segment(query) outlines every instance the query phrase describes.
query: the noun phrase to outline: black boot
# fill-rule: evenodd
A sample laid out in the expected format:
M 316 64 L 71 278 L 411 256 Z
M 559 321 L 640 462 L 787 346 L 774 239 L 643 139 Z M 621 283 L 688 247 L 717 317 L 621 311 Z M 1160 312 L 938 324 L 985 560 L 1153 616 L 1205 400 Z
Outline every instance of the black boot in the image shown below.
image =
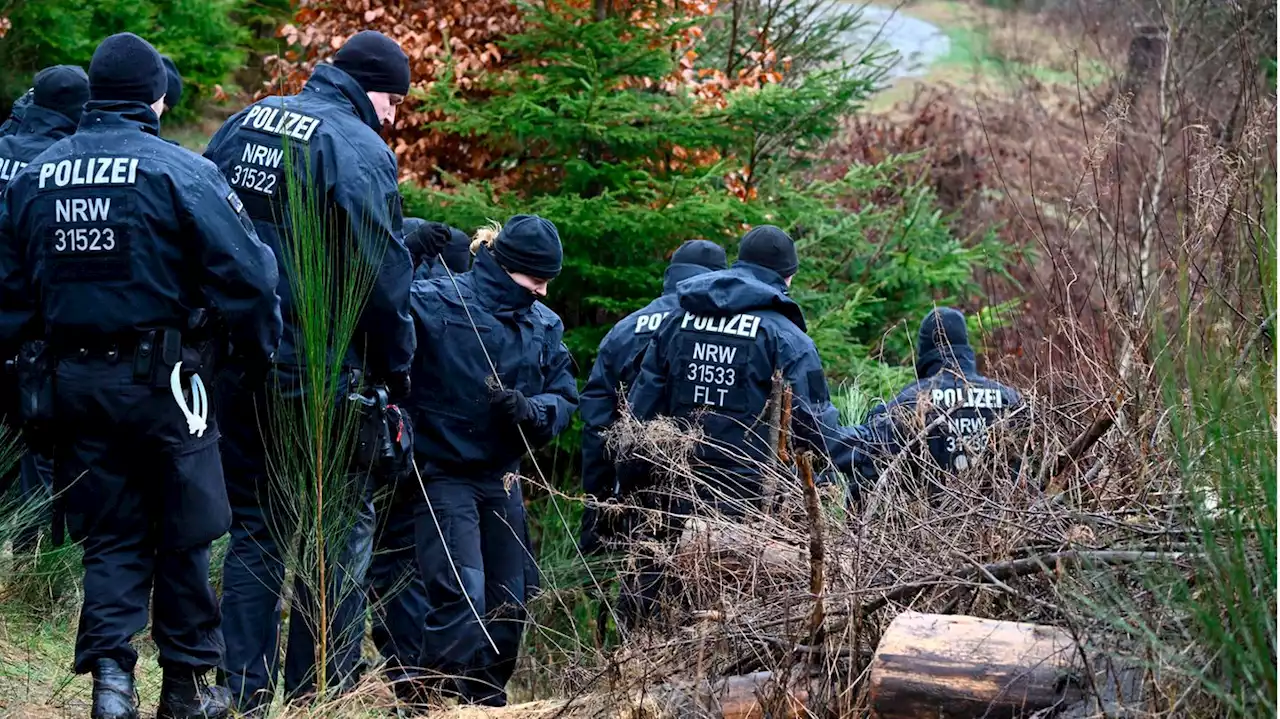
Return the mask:
M 167 669 L 164 672 L 160 699 L 155 719 L 225 719 L 229 716 L 232 702 L 229 689 L 218 686 L 209 686 L 202 675 L 189 670 Z
M 93 672 L 92 719 L 138 719 L 137 703 L 132 674 L 123 670 L 113 659 L 97 659 Z

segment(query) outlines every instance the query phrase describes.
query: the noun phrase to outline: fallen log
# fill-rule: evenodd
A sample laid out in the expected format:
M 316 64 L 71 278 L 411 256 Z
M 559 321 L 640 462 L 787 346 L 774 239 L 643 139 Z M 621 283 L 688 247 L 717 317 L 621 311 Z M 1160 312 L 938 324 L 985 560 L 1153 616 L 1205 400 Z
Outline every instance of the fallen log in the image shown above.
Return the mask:
M 963 719 L 969 717 L 1021 717 L 1049 707 L 1077 702 L 1084 695 L 1076 681 L 1078 674 L 1078 650 L 1071 636 L 1059 628 L 962 616 L 933 615 L 907 611 L 895 618 L 883 635 L 870 665 L 870 695 L 873 709 L 881 719 Z
M 808 677 L 789 681 L 768 671 L 690 684 L 674 684 L 654 690 L 655 702 L 663 717 L 716 719 L 799 719 L 810 716 L 806 706 L 812 691 Z
M 770 575 L 781 577 L 809 577 L 810 571 L 807 549 L 768 537 L 761 529 L 727 520 L 697 518 L 688 521 L 680 538 L 677 553 L 686 557 L 710 556 L 716 560 L 717 566 L 724 570 L 746 569 L 751 570 L 761 569 Z

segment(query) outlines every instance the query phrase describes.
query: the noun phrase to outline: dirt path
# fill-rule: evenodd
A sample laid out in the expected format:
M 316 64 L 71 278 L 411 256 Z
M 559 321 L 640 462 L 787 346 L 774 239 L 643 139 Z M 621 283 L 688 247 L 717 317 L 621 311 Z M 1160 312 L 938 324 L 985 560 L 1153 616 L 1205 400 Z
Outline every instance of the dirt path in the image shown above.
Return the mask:
M 947 56 L 951 49 L 951 41 L 942 29 L 930 22 L 908 15 L 896 6 L 878 5 L 862 5 L 861 16 L 864 25 L 848 35 L 850 50 L 859 54 L 868 48 L 888 50 L 895 56 L 887 59 L 887 80 L 922 76 L 927 73 L 930 65 Z

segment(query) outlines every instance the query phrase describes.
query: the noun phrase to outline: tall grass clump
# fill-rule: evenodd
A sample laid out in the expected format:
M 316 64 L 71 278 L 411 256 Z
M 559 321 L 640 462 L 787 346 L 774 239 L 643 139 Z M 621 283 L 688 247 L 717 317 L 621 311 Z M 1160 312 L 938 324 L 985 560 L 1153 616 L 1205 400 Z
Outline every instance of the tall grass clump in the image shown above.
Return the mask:
M 1240 309 L 1218 299 L 1205 302 L 1176 326 L 1155 366 L 1166 419 L 1149 440 L 1155 453 L 1165 452 L 1179 480 L 1164 509 L 1174 514 L 1180 540 L 1168 560 L 1150 565 L 1135 581 L 1120 582 L 1110 575 L 1085 577 L 1076 596 L 1086 621 L 1109 633 L 1108 648 L 1132 656 L 1145 672 L 1154 706 L 1176 715 L 1251 717 L 1276 714 L 1277 516 L 1277 467 L 1275 329 L 1275 195 L 1273 183 L 1262 192 L 1263 212 L 1243 221 L 1234 238 L 1258 268 L 1256 294 L 1240 298 L 1251 316 L 1245 322 L 1236 314 Z
M 352 347 L 360 318 L 383 258 L 365 256 L 348 243 L 343 219 L 323 205 L 316 191 L 308 155 L 284 143 L 286 213 L 281 248 L 296 315 L 295 342 L 304 358 L 294 387 L 277 386 L 267 416 L 276 445 L 270 448 L 270 488 L 283 515 L 274 518 L 285 568 L 313 600 L 293 601 L 290 622 L 305 622 L 315 642 L 316 695 L 324 695 L 334 679 L 327 674 L 335 639 L 331 621 L 334 607 L 362 587 L 343 579 L 336 563 L 343 561 L 346 542 L 365 498 L 364 478 L 352 475 L 352 457 L 359 416 L 347 394 L 359 391 L 343 361 Z

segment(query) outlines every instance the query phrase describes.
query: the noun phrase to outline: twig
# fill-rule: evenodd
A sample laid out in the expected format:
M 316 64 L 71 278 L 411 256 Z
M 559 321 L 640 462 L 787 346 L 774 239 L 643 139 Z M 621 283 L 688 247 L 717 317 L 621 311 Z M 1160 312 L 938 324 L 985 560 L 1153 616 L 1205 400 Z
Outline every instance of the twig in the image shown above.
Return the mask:
M 809 540 L 810 591 L 814 604 L 810 621 L 810 644 L 816 644 L 822 641 L 824 617 L 824 573 L 825 551 L 822 531 L 821 510 L 818 494 L 814 478 L 810 455 L 806 453 L 799 456 L 797 460 L 805 494 L 808 518 Z
M 769 404 L 768 433 L 768 441 L 772 456 L 775 460 L 775 471 L 781 463 L 777 461 L 781 456 L 781 436 L 782 398 L 784 382 L 780 371 L 775 371 L 773 376 Z M 777 491 L 777 471 L 765 472 L 762 481 L 762 489 L 763 507 L 766 517 L 771 514 L 774 501 Z
M 1064 471 L 1069 464 L 1075 462 L 1111 429 L 1115 422 L 1115 414 L 1109 403 L 1100 408 L 1093 421 L 1083 434 L 1077 437 L 1068 448 L 1053 461 L 1045 463 L 1041 468 L 1037 483 L 1041 491 L 1045 491 L 1050 481 Z
M 1051 566 L 1065 567 L 1073 565 L 1090 563 L 1107 564 L 1127 564 L 1176 560 L 1194 555 L 1180 552 L 1168 553 L 1140 551 L 1066 551 L 1005 562 L 961 568 L 920 581 L 900 585 L 887 591 L 879 598 L 865 605 L 861 611 L 864 616 L 880 609 L 889 603 L 931 587 L 958 581 L 971 581 L 989 577 L 1001 580 L 1048 571 Z

